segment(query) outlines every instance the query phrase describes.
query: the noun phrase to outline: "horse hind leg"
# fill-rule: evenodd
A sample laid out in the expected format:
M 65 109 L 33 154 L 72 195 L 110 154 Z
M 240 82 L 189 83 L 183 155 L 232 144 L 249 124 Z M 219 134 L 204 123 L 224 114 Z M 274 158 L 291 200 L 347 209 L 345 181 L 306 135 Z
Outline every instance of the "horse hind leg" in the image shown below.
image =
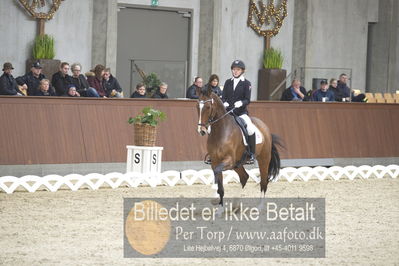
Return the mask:
M 232 207 L 233 205 L 233 211 L 236 212 L 239 210 L 240 203 L 240 199 L 244 196 L 243 192 L 243 188 L 244 188 L 248 180 L 249 176 L 244 167 L 242 166 L 238 168 L 235 168 L 234 171 L 238 174 L 242 188 L 240 192 L 235 195 L 237 196 L 233 197 Z
M 258 159 L 259 168 L 260 174 L 260 202 L 258 208 L 260 210 L 264 209 L 265 204 L 265 200 L 266 196 L 267 186 L 269 183 L 269 165 L 271 157 L 271 155 L 267 153 L 266 149 L 264 146 L 263 148 L 259 154 Z
M 266 148 L 263 146 L 258 156 L 258 161 L 260 173 L 260 182 L 261 196 L 265 197 L 266 192 L 269 181 L 268 177 L 269 171 L 269 165 L 271 158 L 271 153 L 266 151 Z
M 242 166 L 233 170 L 238 174 L 238 175 L 240 179 L 240 182 L 242 186 L 242 188 L 244 188 L 248 180 L 249 176 L 244 167 Z

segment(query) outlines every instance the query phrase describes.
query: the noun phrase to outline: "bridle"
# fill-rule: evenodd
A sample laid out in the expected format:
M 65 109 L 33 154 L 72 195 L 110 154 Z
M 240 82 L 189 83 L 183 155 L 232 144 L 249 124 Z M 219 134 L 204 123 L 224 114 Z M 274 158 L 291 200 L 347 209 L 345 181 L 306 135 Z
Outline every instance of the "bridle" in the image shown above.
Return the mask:
M 203 126 L 206 128 L 207 128 L 212 125 L 219 121 L 229 114 L 235 110 L 235 107 L 231 109 L 231 110 L 227 112 L 217 119 L 215 120 L 211 113 L 208 120 L 206 124 L 200 123 L 201 119 L 201 113 L 202 109 L 207 102 L 211 102 L 211 105 L 213 105 L 214 101 L 212 97 L 211 99 L 210 99 L 203 101 L 202 100 L 198 101 L 199 105 L 200 113 L 198 126 Z

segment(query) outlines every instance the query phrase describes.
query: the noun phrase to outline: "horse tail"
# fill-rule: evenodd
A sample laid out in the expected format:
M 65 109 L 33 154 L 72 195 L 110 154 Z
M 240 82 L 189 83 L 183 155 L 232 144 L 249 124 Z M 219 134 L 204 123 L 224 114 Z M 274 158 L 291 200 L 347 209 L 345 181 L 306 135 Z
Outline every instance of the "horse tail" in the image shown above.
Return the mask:
M 280 148 L 284 148 L 281 138 L 279 136 L 272 134 L 272 140 L 271 159 L 269 164 L 268 179 L 270 181 L 274 181 L 278 176 L 281 166 L 281 162 L 279 153 L 277 148 L 280 147 Z

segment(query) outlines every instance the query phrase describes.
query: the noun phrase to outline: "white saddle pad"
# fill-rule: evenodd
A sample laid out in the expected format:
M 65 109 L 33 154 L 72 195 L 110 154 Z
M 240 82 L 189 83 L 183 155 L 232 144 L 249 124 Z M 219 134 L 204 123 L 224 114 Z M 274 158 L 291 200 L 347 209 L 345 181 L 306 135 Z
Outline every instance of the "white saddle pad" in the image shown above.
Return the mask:
M 256 144 L 259 144 L 263 142 L 263 136 L 259 129 L 254 125 L 255 127 L 255 136 Z M 245 136 L 241 128 L 240 129 L 242 134 L 243 140 L 244 145 L 246 146 L 248 145 L 246 140 L 245 137 Z

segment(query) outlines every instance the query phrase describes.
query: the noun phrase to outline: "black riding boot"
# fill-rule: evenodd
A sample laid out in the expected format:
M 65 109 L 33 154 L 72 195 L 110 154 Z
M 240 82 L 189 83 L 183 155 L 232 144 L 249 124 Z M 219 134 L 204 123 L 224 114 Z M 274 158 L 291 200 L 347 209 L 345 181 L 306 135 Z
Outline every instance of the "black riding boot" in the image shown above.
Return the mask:
M 255 134 L 251 134 L 253 135 L 248 136 L 248 143 L 250 152 L 249 157 L 247 163 L 248 164 L 254 164 L 255 160 L 255 153 L 256 143 Z

